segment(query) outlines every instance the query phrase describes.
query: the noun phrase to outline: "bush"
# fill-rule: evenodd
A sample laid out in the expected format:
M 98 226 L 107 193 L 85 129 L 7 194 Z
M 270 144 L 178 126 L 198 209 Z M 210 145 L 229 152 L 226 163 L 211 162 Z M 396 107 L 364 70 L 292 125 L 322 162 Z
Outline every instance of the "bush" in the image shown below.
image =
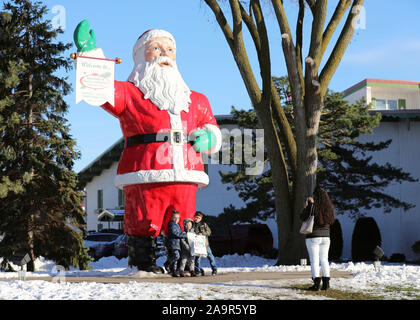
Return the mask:
M 412 247 L 413 252 L 417 254 L 420 254 L 420 240 L 416 242 L 415 242 Z
M 364 217 L 358 219 L 355 225 L 352 237 L 352 259 L 354 262 L 367 261 L 374 261 L 374 257 L 373 252 L 376 246 L 381 246 L 381 236 L 380 231 L 374 219 L 370 217 Z
M 330 236 L 331 244 L 329 252 L 329 260 L 332 261 L 336 262 L 340 261 L 341 255 L 342 257 L 343 245 L 343 237 L 341 225 L 338 219 L 336 219 L 334 223 L 331 225 L 330 230 Z
M 406 258 L 404 254 L 398 253 L 393 253 L 390 258 L 389 261 L 389 262 L 400 263 L 405 262 L 406 260 Z

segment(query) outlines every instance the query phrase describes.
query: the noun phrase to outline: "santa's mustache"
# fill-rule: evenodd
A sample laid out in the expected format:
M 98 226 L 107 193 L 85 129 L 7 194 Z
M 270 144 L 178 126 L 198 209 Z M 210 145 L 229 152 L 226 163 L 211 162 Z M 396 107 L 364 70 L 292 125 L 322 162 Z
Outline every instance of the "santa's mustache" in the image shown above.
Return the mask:
M 168 57 L 164 56 L 160 56 L 158 57 L 152 61 L 148 62 L 149 66 L 154 66 L 158 65 L 168 67 L 174 67 L 174 61 Z

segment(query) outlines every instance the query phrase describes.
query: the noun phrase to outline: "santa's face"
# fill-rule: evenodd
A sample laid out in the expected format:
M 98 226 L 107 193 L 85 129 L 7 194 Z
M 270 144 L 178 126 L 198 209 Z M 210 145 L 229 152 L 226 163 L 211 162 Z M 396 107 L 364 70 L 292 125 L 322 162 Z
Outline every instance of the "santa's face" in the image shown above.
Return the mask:
M 145 51 L 144 55 L 147 62 L 153 61 L 159 57 L 163 56 L 165 57 L 169 57 L 172 61 L 176 62 L 176 51 L 175 47 L 173 43 L 170 39 L 162 37 L 156 37 L 147 42 L 145 46 Z M 166 67 L 170 66 L 167 62 L 159 64 L 162 67 Z
M 189 108 L 191 91 L 185 83 L 176 65 L 176 53 L 175 44 L 171 39 L 163 37 L 153 37 L 140 48 L 134 56 L 135 66 L 128 80 L 140 89 L 143 93 L 145 99 L 149 99 L 161 110 L 168 110 L 174 114 L 178 114 L 182 111 L 188 112 Z

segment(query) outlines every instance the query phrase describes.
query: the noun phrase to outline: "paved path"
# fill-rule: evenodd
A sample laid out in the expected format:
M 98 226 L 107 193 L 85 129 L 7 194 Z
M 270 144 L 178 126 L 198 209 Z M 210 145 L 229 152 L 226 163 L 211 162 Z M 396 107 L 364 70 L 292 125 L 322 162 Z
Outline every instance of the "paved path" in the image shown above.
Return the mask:
M 210 275 L 206 276 L 194 277 L 174 278 L 167 274 L 161 275 L 154 275 L 150 277 L 131 276 L 99 277 L 84 277 L 66 276 L 64 281 L 71 283 L 87 282 L 108 283 L 127 283 L 132 281 L 139 282 L 151 282 L 174 283 L 215 283 L 237 281 L 279 280 L 296 279 L 306 278 L 311 279 L 311 272 L 241 272 L 239 273 L 226 273 L 213 276 Z M 336 271 L 332 270 L 331 273 L 331 278 L 350 278 L 354 276 L 349 272 Z M 26 281 L 42 280 L 43 281 L 53 281 L 54 277 L 27 277 Z M 10 278 L 8 279 L 0 279 L 2 281 L 19 280 L 16 278 Z

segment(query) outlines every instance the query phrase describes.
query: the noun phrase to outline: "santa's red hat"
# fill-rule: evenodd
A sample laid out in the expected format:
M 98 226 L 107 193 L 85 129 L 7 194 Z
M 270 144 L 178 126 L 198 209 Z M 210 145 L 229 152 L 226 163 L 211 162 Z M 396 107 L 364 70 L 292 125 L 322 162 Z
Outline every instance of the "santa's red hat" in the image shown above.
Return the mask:
M 164 30 L 156 29 L 150 29 L 145 32 L 141 35 L 140 36 L 136 42 L 133 49 L 133 58 L 134 58 L 137 52 L 144 46 L 146 42 L 153 38 L 159 37 L 163 37 L 168 38 L 173 41 L 174 46 L 176 47 L 176 43 L 174 38 L 172 34 Z

